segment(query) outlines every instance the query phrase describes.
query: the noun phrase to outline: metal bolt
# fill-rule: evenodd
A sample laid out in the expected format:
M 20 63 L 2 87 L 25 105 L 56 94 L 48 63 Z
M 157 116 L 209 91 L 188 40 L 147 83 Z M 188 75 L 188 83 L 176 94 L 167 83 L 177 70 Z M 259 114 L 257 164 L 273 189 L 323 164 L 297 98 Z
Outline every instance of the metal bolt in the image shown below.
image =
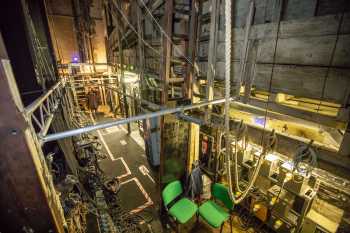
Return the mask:
M 12 129 L 11 132 L 12 135 L 17 135 L 17 130 L 16 129 Z

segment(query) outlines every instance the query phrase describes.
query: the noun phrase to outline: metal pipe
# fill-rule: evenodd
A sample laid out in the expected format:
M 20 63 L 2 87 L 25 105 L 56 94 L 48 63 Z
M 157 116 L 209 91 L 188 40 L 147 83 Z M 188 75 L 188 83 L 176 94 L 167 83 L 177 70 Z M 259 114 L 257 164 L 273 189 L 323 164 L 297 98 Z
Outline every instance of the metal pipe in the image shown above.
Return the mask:
M 42 143 L 61 139 L 93 131 L 107 128 L 119 125 L 127 124 L 132 122 L 161 116 L 178 112 L 182 112 L 184 111 L 202 107 L 209 105 L 220 104 L 225 102 L 225 99 L 218 99 L 216 100 L 203 102 L 190 105 L 175 107 L 177 108 L 164 109 L 156 112 L 148 113 L 119 120 L 109 122 L 101 123 L 76 129 L 66 131 L 48 135 L 40 138 Z
M 26 107 L 25 106 L 24 112 L 27 116 L 33 113 L 48 97 L 62 84 L 63 84 L 63 79 L 57 83 L 48 91 L 39 97 Z

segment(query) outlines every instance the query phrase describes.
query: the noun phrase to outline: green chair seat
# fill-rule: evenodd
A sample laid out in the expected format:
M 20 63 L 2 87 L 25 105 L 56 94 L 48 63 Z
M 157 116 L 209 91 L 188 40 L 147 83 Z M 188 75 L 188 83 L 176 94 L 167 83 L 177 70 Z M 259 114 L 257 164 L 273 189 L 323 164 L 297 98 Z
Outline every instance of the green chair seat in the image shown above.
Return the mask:
M 186 198 L 181 198 L 181 199 L 177 201 L 175 200 L 183 193 L 183 189 L 180 181 L 178 180 L 177 180 L 170 183 L 163 189 L 162 193 L 162 197 L 164 205 L 166 208 L 170 208 L 168 211 L 171 216 L 175 218 L 177 224 L 178 223 L 184 224 L 189 220 L 197 213 L 198 207 L 197 205 L 190 200 Z M 170 204 L 175 201 L 176 201 L 172 206 Z
M 210 225 L 215 228 L 219 228 L 229 217 L 230 215 L 220 206 L 214 202 L 210 200 L 206 202 L 199 207 L 199 213 L 202 218 Z
M 189 219 L 191 219 L 194 214 L 196 213 L 198 208 L 197 205 L 188 199 L 186 198 L 182 198 L 173 205 L 169 210 L 170 215 L 174 217 L 178 222 L 182 224 L 186 223 Z

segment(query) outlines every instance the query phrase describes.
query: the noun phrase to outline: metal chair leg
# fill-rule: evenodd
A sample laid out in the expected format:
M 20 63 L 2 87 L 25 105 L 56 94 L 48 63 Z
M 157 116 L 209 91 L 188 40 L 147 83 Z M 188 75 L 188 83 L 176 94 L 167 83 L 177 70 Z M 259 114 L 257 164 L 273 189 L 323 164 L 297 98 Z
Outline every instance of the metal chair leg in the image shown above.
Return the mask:
M 224 224 L 224 222 L 221 226 L 220 231 L 220 233 L 222 233 L 223 228 Z

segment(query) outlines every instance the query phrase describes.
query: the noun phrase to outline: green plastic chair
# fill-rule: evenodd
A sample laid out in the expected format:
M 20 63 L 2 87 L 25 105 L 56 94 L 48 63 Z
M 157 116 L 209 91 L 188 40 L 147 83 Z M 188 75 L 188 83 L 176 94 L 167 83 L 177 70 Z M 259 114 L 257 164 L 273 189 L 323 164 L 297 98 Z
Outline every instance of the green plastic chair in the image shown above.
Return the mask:
M 232 233 L 232 224 L 231 213 L 233 209 L 234 205 L 229 196 L 228 188 L 221 184 L 217 183 L 212 185 L 211 192 L 214 200 L 209 200 L 202 204 L 199 208 L 199 214 L 208 224 L 214 228 L 220 228 L 220 233 L 222 232 L 223 226 L 226 220 L 230 219 L 231 233 Z M 226 209 L 219 205 L 214 201 L 219 200 L 226 208 Z
M 198 209 L 197 205 L 187 198 L 182 198 L 174 203 L 174 204 L 170 206 L 169 204 L 171 203 L 184 192 L 180 181 L 177 180 L 170 183 L 166 186 L 162 192 L 162 196 L 164 205 L 166 208 L 169 214 L 175 219 L 177 227 L 177 231 L 179 231 L 179 227 L 177 223 L 184 224 L 190 220 L 196 213 Z

